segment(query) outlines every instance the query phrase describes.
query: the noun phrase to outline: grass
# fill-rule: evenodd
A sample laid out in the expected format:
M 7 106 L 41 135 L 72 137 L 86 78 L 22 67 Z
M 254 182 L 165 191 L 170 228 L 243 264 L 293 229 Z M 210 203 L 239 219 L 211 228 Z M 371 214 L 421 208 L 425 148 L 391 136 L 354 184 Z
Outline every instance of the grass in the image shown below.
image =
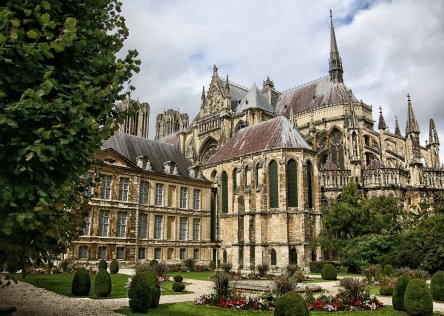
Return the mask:
M 167 273 L 167 277 L 168 276 L 172 278 L 176 275 L 180 275 L 187 279 L 202 280 L 208 281 L 210 276 L 211 276 L 215 273 L 211 271 L 205 271 L 203 272 L 177 272 Z
M 250 310 L 246 311 L 234 310 L 199 305 L 195 305 L 191 302 L 182 302 L 184 303 L 165 304 L 159 305 L 158 308 L 149 310 L 148 314 L 154 316 L 162 316 L 166 315 L 171 316 L 177 315 L 184 316 L 200 315 L 211 316 L 246 315 L 244 316 L 253 315 L 257 316 L 260 315 L 273 315 L 273 312 L 252 311 Z M 337 312 L 333 313 L 325 312 L 310 312 L 310 315 L 322 316 L 341 315 L 366 316 L 377 316 L 375 315 L 389 316 L 404 315 L 404 312 L 395 311 L 390 307 L 385 307 L 376 311 Z M 134 316 L 141 315 L 145 315 L 147 314 L 132 313 L 128 306 L 115 311 L 118 313 Z
M 175 282 L 171 281 L 166 281 L 168 282 L 162 282 L 160 285 L 164 290 L 161 295 L 178 295 L 194 293 L 190 291 L 186 291 L 186 287 L 184 291 L 180 292 L 174 292 L 172 289 L 172 284 Z M 184 283 L 185 285 L 189 285 L 191 283 Z

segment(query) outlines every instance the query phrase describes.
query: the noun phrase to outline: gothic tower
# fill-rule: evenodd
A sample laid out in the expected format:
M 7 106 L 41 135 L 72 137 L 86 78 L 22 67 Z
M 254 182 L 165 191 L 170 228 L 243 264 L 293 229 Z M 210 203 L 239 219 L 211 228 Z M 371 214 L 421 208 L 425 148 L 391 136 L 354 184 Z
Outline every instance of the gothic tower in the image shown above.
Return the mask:
M 169 109 L 161 113 L 156 116 L 156 131 L 155 140 L 159 139 L 178 132 L 182 131 L 188 127 L 189 121 L 188 114 L 184 113 L 182 114 L 177 110 Z
M 149 126 L 149 122 L 150 106 L 147 102 L 141 103 L 128 98 L 116 106 L 122 111 L 128 111 L 133 113 L 136 112 L 131 116 L 127 117 L 124 121 L 119 127 L 119 131 L 124 133 L 141 137 L 148 138 Z
M 439 147 L 440 143 L 439 142 L 438 133 L 433 119 L 430 119 L 429 128 L 429 137 L 427 147 L 428 152 L 430 156 L 430 167 L 436 169 L 440 167 L 439 151 Z

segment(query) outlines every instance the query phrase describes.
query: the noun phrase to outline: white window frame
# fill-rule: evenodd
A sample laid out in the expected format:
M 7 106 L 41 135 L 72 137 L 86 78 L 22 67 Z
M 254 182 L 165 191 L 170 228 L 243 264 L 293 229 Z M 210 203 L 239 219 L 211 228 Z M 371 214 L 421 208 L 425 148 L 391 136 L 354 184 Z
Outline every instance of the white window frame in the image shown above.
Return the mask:
M 119 260 L 125 260 L 126 250 L 125 252 L 125 247 L 121 246 L 117 246 L 116 249 L 116 259 Z
M 101 181 L 101 191 L 100 198 L 103 199 L 107 199 L 107 200 L 111 199 L 111 192 L 112 180 L 112 176 L 110 175 L 103 175 Z
M 139 260 L 143 260 L 146 259 L 146 248 L 144 247 L 139 247 L 138 250 L 138 258 Z M 143 254 L 143 256 L 140 255 Z
M 194 218 L 193 221 L 193 240 L 195 241 L 200 240 L 201 222 L 200 218 Z
M 107 247 L 105 246 L 99 246 L 98 249 L 97 256 L 98 254 L 98 259 L 102 259 L 106 260 L 107 258 Z M 103 256 L 100 255 L 103 253 Z
M 179 255 L 181 260 L 187 259 L 186 258 L 186 248 L 180 248 Z
M 107 210 L 102 210 L 100 211 L 99 224 L 99 234 L 97 234 L 101 237 L 108 237 L 109 231 L 109 211 Z
M 188 188 L 186 187 L 181 187 L 180 190 L 180 208 L 186 209 L 188 206 Z
M 201 190 L 199 189 L 194 189 L 193 200 L 193 209 L 198 210 L 200 209 L 201 199 Z
M 139 191 L 139 203 L 142 204 L 146 205 L 149 204 L 149 182 L 145 180 L 141 180 L 140 182 Z
M 184 217 L 182 217 L 180 218 L 179 227 L 179 240 L 183 241 L 186 240 L 187 240 L 187 232 L 188 218 Z
M 194 250 L 193 248 L 193 259 L 195 260 L 199 260 L 200 258 L 200 249 L 195 248 Z
M 140 213 L 139 212 L 138 223 L 138 238 L 141 239 L 147 239 L 148 233 L 148 214 Z
M 127 217 L 127 213 L 125 212 L 118 212 L 117 216 L 116 229 L 116 237 L 121 238 L 125 238 L 126 236 Z
M 129 182 L 129 178 L 125 177 L 121 177 L 119 183 L 119 200 L 122 201 L 128 201 Z
M 154 239 L 158 240 L 162 239 L 162 232 L 163 220 L 163 216 L 159 215 L 155 215 L 154 222 Z
M 161 248 L 155 248 L 154 251 L 154 259 L 157 260 L 161 260 L 162 250 Z
M 88 246 L 84 245 L 80 245 L 79 248 L 79 259 L 88 259 Z
M 164 184 L 158 183 L 156 184 L 155 201 L 155 205 L 158 206 L 163 206 L 163 202 L 164 188 Z

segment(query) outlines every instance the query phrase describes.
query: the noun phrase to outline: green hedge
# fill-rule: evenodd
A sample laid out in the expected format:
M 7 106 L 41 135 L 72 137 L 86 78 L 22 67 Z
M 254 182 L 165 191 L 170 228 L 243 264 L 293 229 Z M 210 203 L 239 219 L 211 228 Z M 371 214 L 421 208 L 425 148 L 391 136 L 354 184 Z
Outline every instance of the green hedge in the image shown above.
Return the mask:
M 340 263 L 339 262 L 329 261 L 313 261 L 309 263 L 311 273 L 321 273 L 322 266 L 327 263 L 334 265 L 337 269 L 340 267 Z
M 421 279 L 412 279 L 409 283 L 406 289 L 404 296 L 404 303 L 405 311 L 410 315 L 433 315 L 433 301 L 431 293 L 429 288 L 425 281 Z
M 438 271 L 433 274 L 431 281 L 431 291 L 433 299 L 439 301 L 444 301 L 444 271 Z
M 119 265 L 117 261 L 117 259 L 116 261 L 115 259 L 111 261 L 110 266 L 110 273 L 113 274 L 117 274 L 119 271 Z
M 324 280 L 337 280 L 337 270 L 335 266 L 329 263 L 325 263 L 327 264 L 324 264 L 321 270 L 321 275 Z
M 410 281 L 410 277 L 406 275 L 401 275 L 403 276 L 399 277 L 396 283 L 394 290 L 393 289 L 392 302 L 393 308 L 394 310 L 403 311 L 405 310 L 404 303 L 404 297 L 405 291 Z
M 94 283 L 94 292 L 97 296 L 101 297 L 105 297 L 110 295 L 112 288 L 112 283 L 110 275 L 105 269 L 100 269 L 97 274 Z
M 74 275 L 72 282 L 72 294 L 75 296 L 88 296 L 89 292 L 90 292 L 91 284 L 90 276 L 88 272 L 85 268 L 79 268 L 81 269 L 77 269 Z

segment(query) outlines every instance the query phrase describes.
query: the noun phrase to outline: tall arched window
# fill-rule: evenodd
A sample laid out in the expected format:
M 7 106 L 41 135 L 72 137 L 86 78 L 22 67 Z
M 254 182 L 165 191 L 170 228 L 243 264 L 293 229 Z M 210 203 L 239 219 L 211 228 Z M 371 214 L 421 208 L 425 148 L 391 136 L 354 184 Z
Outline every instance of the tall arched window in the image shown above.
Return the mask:
M 277 255 L 275 249 L 271 249 L 270 256 L 271 254 L 270 262 L 271 260 L 271 265 L 273 266 L 277 265 Z
M 313 206 L 313 196 L 312 179 L 313 177 L 312 172 L 313 174 L 313 169 L 312 165 L 310 161 L 307 161 L 307 206 L 308 208 L 312 208 Z
M 238 185 L 237 180 L 237 172 L 238 174 L 237 168 L 235 168 L 232 173 L 232 180 L 233 194 L 235 193 Z
M 228 180 L 227 173 L 224 171 L 222 174 L 222 213 L 227 213 L 228 211 Z
M 290 249 L 289 264 L 293 265 L 297 265 L 297 252 L 295 248 L 292 248 Z
M 278 167 L 277 163 L 274 160 L 270 162 L 269 167 L 268 173 L 269 189 L 269 207 L 272 208 L 278 208 L 279 206 L 279 201 L 278 194 L 279 196 L 278 183 Z
M 286 176 L 287 186 L 287 203 L 288 207 L 296 207 L 298 206 L 297 185 L 297 166 L 295 160 L 292 159 L 288 161 L 287 168 Z

